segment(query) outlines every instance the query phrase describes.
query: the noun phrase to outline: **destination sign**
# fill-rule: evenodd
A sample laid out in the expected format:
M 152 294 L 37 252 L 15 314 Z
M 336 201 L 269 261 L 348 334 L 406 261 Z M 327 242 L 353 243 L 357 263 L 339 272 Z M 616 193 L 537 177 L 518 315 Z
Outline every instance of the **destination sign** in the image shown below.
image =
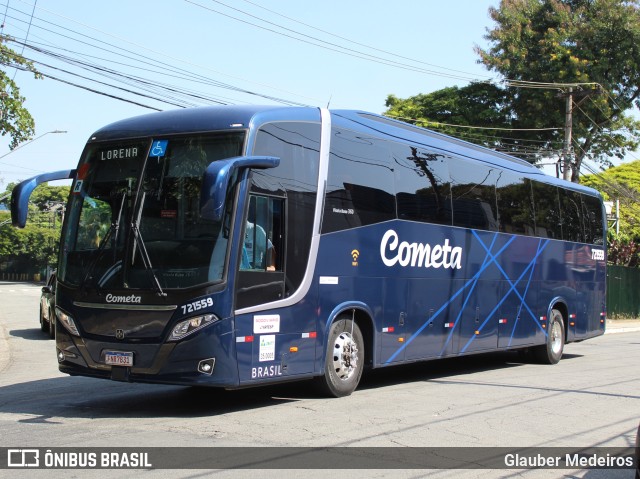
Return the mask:
M 139 153 L 139 147 L 135 146 L 124 148 L 114 148 L 106 150 L 100 151 L 100 160 L 104 161 L 105 160 L 123 159 L 132 158 L 136 158 Z

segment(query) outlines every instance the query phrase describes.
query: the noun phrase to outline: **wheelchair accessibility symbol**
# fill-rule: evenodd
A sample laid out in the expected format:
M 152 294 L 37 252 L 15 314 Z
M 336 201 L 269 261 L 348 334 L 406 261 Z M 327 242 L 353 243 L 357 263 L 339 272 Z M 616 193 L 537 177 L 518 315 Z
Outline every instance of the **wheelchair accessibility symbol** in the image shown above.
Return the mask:
M 168 140 L 156 140 L 158 141 L 154 141 L 149 155 L 151 157 L 161 157 L 165 156 L 166 151 L 168 144 Z

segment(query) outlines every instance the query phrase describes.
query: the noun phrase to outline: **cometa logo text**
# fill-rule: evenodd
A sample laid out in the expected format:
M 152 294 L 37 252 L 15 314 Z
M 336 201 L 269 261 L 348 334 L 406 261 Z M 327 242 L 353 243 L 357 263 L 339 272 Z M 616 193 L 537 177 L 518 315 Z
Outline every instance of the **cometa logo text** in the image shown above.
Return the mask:
M 110 294 L 107 294 L 105 299 L 107 303 L 132 303 L 141 304 L 141 296 L 132 295 L 126 296 L 118 296 Z
M 445 239 L 443 244 L 430 245 L 429 243 L 409 243 L 405 241 L 400 242 L 397 233 L 393 230 L 389 230 L 383 235 L 380 246 L 380 252 L 383 263 L 389 267 L 393 267 L 396 263 L 403 267 L 409 266 L 414 267 L 461 269 L 462 253 L 462 247 L 450 247 L 448 239 Z

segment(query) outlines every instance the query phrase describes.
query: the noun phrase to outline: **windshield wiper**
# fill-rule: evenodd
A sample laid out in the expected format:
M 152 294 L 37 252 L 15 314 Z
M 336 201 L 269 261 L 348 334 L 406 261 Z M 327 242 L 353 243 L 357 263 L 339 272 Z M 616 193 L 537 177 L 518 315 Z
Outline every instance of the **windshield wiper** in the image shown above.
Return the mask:
M 145 244 L 140 231 L 139 226 L 141 219 L 141 214 L 146 196 L 146 192 L 144 192 L 142 198 L 139 208 L 139 213 L 131 226 L 134 236 L 134 242 L 140 251 L 141 256 L 144 267 L 149 273 L 152 281 L 158 292 L 157 294 L 162 297 L 167 296 L 167 295 L 163 290 L 157 277 L 153 270 L 152 264 Z M 133 253 L 135 253 L 134 249 Z
M 125 191 L 122 196 L 121 204 L 115 221 L 111 223 L 108 231 L 98 247 L 95 257 L 89 266 L 85 275 L 80 284 L 80 289 L 82 289 L 88 279 L 90 279 L 93 271 L 104 253 L 105 248 L 112 236 L 117 241 L 121 218 L 127 193 Z M 114 263 L 116 263 L 116 249 L 114 244 Z

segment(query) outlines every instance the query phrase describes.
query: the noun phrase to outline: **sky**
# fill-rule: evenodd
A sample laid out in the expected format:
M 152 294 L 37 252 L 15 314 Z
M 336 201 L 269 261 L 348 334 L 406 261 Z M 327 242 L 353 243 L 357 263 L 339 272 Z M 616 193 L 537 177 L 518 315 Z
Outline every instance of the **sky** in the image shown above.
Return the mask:
M 499 0 L 461 0 L 445 2 L 433 0 L 324 0 L 318 3 L 295 0 L 113 0 L 102 2 L 79 0 L 0 0 L 1 32 L 17 40 L 8 46 L 36 62 L 36 67 L 51 78 L 36 80 L 27 72 L 4 68 L 15 80 L 36 123 L 35 140 L 11 152 L 6 137 L 0 138 L 0 191 L 8 184 L 44 172 L 75 168 L 85 143 L 94 131 L 117 120 L 161 110 L 220 103 L 239 104 L 280 104 L 284 102 L 335 108 L 359 109 L 382 114 L 389 93 L 402 98 L 455 85 L 463 86 L 473 79 L 485 80 L 497 77 L 479 64 L 473 46 L 487 47 L 484 36 L 492 24 L 487 11 Z M 134 76 L 149 84 L 165 84 L 171 91 L 190 92 L 191 96 L 155 90 L 143 92 L 152 98 L 139 96 L 124 90 L 142 92 L 139 82 L 131 83 Z M 123 98 L 129 102 L 91 92 L 87 88 Z

